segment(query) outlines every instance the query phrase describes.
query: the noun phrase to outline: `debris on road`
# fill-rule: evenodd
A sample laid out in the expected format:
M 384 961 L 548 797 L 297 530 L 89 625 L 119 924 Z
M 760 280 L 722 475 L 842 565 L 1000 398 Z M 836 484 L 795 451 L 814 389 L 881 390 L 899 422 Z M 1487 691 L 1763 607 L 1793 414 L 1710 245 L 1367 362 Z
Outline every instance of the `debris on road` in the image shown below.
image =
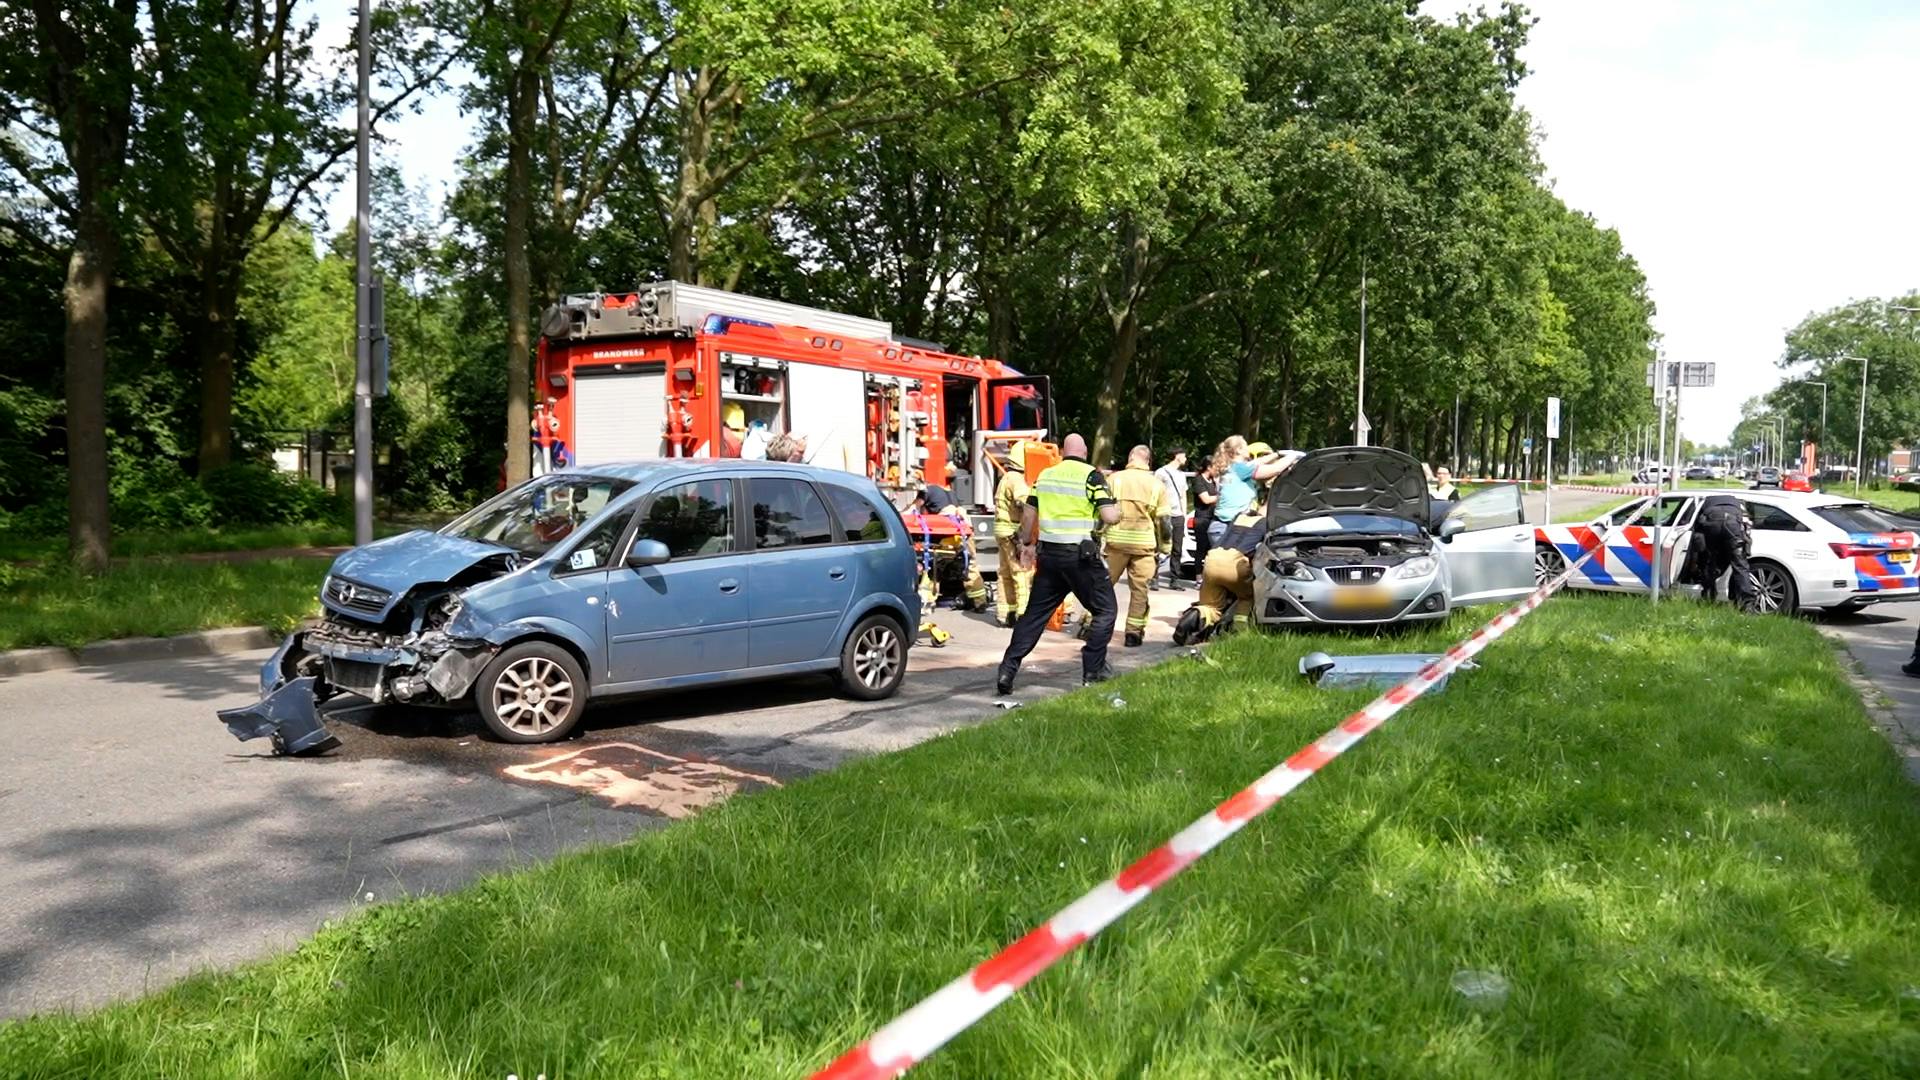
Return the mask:
M 317 718 L 314 676 L 304 676 L 285 682 L 254 705 L 218 711 L 217 715 L 235 737 L 242 741 L 264 737 L 270 739 L 276 754 L 301 755 L 316 755 L 340 746 L 339 740 L 330 734 Z

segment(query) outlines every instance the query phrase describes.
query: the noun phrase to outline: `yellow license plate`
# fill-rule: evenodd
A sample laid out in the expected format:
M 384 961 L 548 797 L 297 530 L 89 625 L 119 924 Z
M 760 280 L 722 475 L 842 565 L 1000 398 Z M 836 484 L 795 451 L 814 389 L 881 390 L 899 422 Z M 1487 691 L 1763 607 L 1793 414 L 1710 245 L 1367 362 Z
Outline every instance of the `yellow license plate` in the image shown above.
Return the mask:
M 1902 565 L 1912 564 L 1914 556 L 1912 551 L 1895 551 L 1889 553 L 1887 557 L 1891 563 Z
M 1341 588 L 1335 591 L 1332 598 L 1332 607 L 1339 609 L 1374 608 L 1385 606 L 1388 602 L 1388 594 L 1384 589 L 1352 586 Z

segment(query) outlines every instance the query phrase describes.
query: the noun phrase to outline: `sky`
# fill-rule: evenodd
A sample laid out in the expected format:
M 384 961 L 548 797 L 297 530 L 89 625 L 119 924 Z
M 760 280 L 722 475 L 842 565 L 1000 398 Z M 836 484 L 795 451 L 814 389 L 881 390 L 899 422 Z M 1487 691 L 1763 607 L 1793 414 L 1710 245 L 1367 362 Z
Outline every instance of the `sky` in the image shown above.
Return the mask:
M 1548 178 L 1564 201 L 1616 229 L 1647 275 L 1667 358 L 1716 363 L 1718 384 L 1713 390 L 1688 391 L 1682 407 L 1682 432 L 1698 442 L 1724 442 L 1738 418 L 1740 403 L 1778 384 L 1784 332 L 1810 313 L 1862 298 L 1920 290 L 1920 24 L 1920 2 L 1901 0 L 1536 0 L 1528 5 L 1539 20 L 1523 56 L 1531 71 L 1518 93 L 1540 132 Z M 438 195 L 450 181 L 473 128 L 448 95 L 390 126 L 391 155 L 412 182 Z M 343 185 L 327 203 L 330 224 L 342 227 L 352 215 L 352 185 Z M 321 14 L 323 41 L 344 36 L 352 13 L 345 4 Z M 1440 15 L 1479 6 L 1470 0 L 1433 0 L 1425 9 Z
M 1523 56 L 1531 72 L 1518 93 L 1543 136 L 1542 153 L 1550 181 L 1563 200 L 1616 230 L 1646 274 L 1667 359 L 1716 363 L 1717 387 L 1685 393 L 1681 430 L 1691 440 L 1722 443 L 1738 419 L 1740 402 L 1778 384 L 1784 333 L 1810 313 L 1869 296 L 1884 297 L 1920 288 L 1920 4 L 1908 0 L 1806 2 L 1682 0 L 1534 0 L 1528 7 L 1539 18 Z M 1426 8 L 1439 14 L 1476 5 L 1445 1 Z

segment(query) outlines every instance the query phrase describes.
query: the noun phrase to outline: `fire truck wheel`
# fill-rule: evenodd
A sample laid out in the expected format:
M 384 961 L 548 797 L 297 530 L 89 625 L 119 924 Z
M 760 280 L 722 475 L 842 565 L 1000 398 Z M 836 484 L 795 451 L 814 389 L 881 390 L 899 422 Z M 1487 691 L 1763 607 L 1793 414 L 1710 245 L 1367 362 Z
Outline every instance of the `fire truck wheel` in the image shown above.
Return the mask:
M 836 681 L 842 693 L 857 700 L 867 701 L 884 699 L 896 693 L 904 677 L 907 657 L 906 637 L 901 624 L 889 615 L 873 614 L 862 619 L 848 636 L 843 647 L 840 668 L 836 675 Z

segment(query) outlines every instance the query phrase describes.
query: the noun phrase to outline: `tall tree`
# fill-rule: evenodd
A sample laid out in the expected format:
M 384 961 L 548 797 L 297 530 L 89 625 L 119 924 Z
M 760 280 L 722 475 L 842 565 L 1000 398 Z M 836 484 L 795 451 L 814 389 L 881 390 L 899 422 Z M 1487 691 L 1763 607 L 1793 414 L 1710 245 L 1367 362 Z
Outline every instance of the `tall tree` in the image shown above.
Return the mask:
M 135 0 L 84 0 L 78 3 L 35 0 L 24 10 L 10 5 L 0 17 L 0 29 L 14 45 L 14 55 L 6 64 L 0 108 L 8 128 L 27 136 L 0 138 L 0 158 L 53 206 L 71 235 L 63 297 L 65 319 L 64 346 L 70 556 L 75 564 L 94 573 L 107 567 L 110 538 L 105 392 L 110 290 L 119 253 L 123 183 L 132 121 L 138 36 Z M 41 157 L 28 147 L 50 151 Z
M 148 0 L 156 56 L 143 114 L 149 118 L 137 146 L 148 195 L 142 215 L 155 237 L 195 287 L 196 303 L 185 321 L 194 340 L 200 387 L 199 469 L 204 473 L 231 460 L 237 324 L 246 263 L 254 249 L 273 238 L 338 170 L 354 145 L 354 132 L 335 123 L 352 97 L 345 64 L 332 75 L 318 75 L 314 21 L 297 16 L 295 0 Z M 375 125 L 437 79 L 452 59 L 435 41 L 410 40 L 409 12 L 382 9 L 375 25 L 383 75 L 382 97 L 372 113 Z

